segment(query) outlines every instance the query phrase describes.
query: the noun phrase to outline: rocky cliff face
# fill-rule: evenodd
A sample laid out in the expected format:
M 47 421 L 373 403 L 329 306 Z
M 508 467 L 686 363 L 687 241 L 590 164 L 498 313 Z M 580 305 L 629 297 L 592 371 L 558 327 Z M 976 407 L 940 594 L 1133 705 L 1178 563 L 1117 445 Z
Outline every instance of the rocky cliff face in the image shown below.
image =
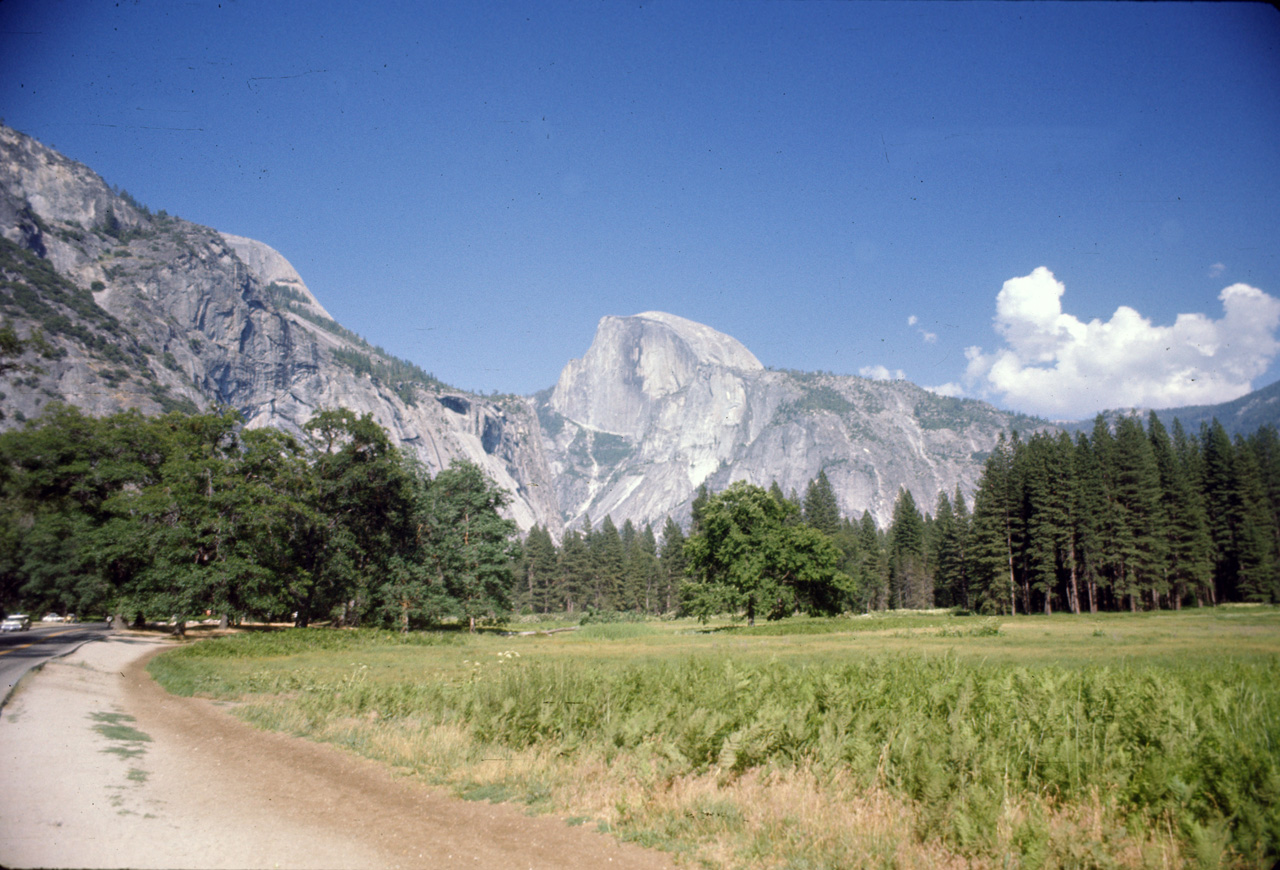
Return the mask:
M 776 481 L 784 491 L 802 494 L 819 471 L 826 471 L 845 514 L 856 517 L 868 509 L 882 527 L 889 521 L 899 487 L 907 486 L 924 509 L 931 509 L 940 490 L 973 489 L 999 433 L 1015 426 L 1027 431 L 1039 421 L 998 411 L 985 403 L 942 398 L 906 382 L 878 382 L 857 377 L 770 371 L 734 339 L 673 315 L 650 312 L 630 317 L 604 317 L 584 358 L 568 363 L 553 391 L 539 398 L 539 413 L 560 503 L 568 523 L 611 516 L 614 522 L 661 523 L 667 514 L 684 521 L 700 484 L 716 491 L 739 479 L 766 486 Z
M 59 399 L 98 414 L 134 407 L 148 413 L 229 405 L 241 411 L 249 426 L 274 426 L 297 432 L 317 410 L 340 406 L 371 415 L 434 471 L 459 458 L 475 462 L 514 497 L 509 513 L 523 529 L 539 523 L 558 536 L 566 522 L 603 519 L 660 525 L 668 515 L 683 521 L 699 485 L 719 489 L 738 478 L 803 494 L 808 482 L 824 469 L 847 515 L 869 510 L 882 526 L 888 522 L 899 487 L 906 486 L 927 509 L 942 489 L 973 488 L 999 431 L 1036 425 L 981 403 L 943 399 L 908 383 L 768 370 L 738 341 L 705 326 L 662 312 L 604 318 L 586 355 L 568 363 L 554 389 L 535 397 L 486 398 L 450 388 L 411 364 L 391 358 L 335 322 L 284 257 L 263 243 L 205 228 L 143 207 L 90 171 L 17 132 L 0 125 L 0 315 L 26 337 L 38 331 L 47 339 L 43 353 L 29 352 L 22 368 L 0 371 L 0 428 L 14 426 Z
M 196 410 L 224 403 L 240 410 L 250 426 L 278 426 L 296 432 L 318 409 L 341 406 L 371 414 L 434 472 L 455 459 L 473 460 L 514 497 L 509 513 L 523 528 L 539 523 L 558 531 L 561 524 L 532 402 L 518 397 L 489 399 L 450 389 L 411 365 L 388 357 L 333 321 L 286 259 L 266 245 L 151 212 L 106 185 L 96 174 L 15 131 L 0 125 L 0 314 L 25 337 L 39 330 L 49 344 L 43 354 L 29 353 L 22 367 L 0 375 L 2 427 L 16 426 L 52 400 L 62 400 L 99 414 L 133 406 L 149 414 L 173 408 Z

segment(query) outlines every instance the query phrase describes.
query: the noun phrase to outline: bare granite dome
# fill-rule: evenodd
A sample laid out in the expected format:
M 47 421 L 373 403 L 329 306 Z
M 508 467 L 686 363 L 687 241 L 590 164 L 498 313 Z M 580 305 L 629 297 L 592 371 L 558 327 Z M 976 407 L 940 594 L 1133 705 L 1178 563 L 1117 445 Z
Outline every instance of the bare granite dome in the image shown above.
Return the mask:
M 301 297 L 300 302 L 310 308 L 312 312 L 329 319 L 334 319 L 314 296 L 292 264 L 279 252 L 265 243 L 221 231 L 222 239 L 232 248 L 253 274 L 266 284 L 277 284 L 293 290 Z
M 763 370 L 761 363 L 739 341 L 704 325 L 664 312 L 647 312 L 629 317 L 605 316 L 599 323 L 593 343 L 583 358 L 570 361 L 562 372 L 549 403 L 556 412 L 586 427 L 635 438 L 642 437 L 652 418 L 656 403 L 689 387 L 710 369 L 750 373 Z
M 736 339 L 702 324 L 666 312 L 650 311 L 635 315 L 634 319 L 648 320 L 664 325 L 676 334 L 690 348 L 701 363 L 746 370 L 759 370 L 764 368 L 756 357 Z

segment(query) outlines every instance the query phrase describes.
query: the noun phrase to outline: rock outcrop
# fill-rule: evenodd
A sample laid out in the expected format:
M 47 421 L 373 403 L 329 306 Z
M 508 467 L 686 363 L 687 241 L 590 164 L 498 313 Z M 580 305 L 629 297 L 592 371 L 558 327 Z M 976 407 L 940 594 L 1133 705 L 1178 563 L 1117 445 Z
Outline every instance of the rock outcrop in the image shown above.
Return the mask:
M 261 242 L 211 230 L 144 207 L 87 169 L 11 129 L 0 126 L 0 315 L 25 336 L 39 331 L 47 341 L 44 354 L 29 353 L 24 367 L 0 373 L 0 428 L 14 426 L 57 399 L 99 414 L 132 407 L 148 413 L 229 405 L 241 411 L 249 426 L 273 426 L 297 432 L 317 410 L 340 406 L 371 415 L 434 472 L 458 458 L 475 462 L 514 497 L 508 513 L 525 529 L 540 523 L 558 537 L 566 522 L 603 519 L 660 525 L 668 515 L 684 521 L 699 485 L 719 489 L 738 478 L 803 494 L 808 482 L 824 469 L 847 516 L 869 510 L 881 525 L 888 522 L 899 487 L 906 486 L 927 509 L 941 490 L 972 489 L 999 431 L 1039 424 L 976 402 L 941 398 L 906 382 L 877 382 L 854 377 L 768 370 L 737 340 L 703 325 L 660 311 L 604 319 L 583 359 L 570 361 L 553 389 L 534 397 L 484 397 L 451 388 L 410 363 L 390 357 L 335 322 L 284 257 Z
M 241 411 L 249 426 L 276 426 L 297 432 L 317 410 L 340 406 L 371 415 L 434 472 L 458 458 L 475 462 L 514 497 L 508 512 L 523 529 L 539 523 L 557 532 L 562 527 L 532 401 L 518 397 L 486 398 L 453 390 L 410 364 L 388 357 L 333 321 L 286 259 L 265 244 L 205 228 L 140 206 L 125 193 L 111 190 L 95 173 L 9 128 L 0 126 L 0 313 L 24 337 L 41 332 L 50 351 L 3 376 L 3 428 L 39 413 L 45 403 L 59 399 L 99 414 L 132 407 L 149 413 L 227 405 Z
M 567 523 L 611 517 L 616 522 L 661 523 L 666 515 L 685 521 L 698 487 L 705 483 L 714 492 L 739 479 L 803 495 L 808 483 L 824 470 L 846 515 L 857 517 L 867 509 L 881 526 L 888 523 L 899 488 L 906 486 L 925 509 L 932 508 L 940 491 L 973 490 L 999 433 L 1016 426 L 1027 432 L 1043 422 L 999 411 L 985 403 L 940 397 L 907 382 L 882 382 L 856 377 L 766 370 L 746 348 L 728 336 L 670 314 L 649 312 L 629 317 L 604 317 L 588 352 L 565 367 L 554 390 L 540 398 L 539 413 L 559 499 Z

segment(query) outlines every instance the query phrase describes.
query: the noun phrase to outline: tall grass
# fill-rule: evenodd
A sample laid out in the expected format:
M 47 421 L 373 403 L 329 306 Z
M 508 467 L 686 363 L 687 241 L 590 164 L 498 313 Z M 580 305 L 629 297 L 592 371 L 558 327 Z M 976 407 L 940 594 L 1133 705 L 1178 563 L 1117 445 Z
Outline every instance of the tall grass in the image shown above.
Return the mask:
M 768 804 L 768 783 L 796 783 L 808 777 L 848 806 L 882 800 L 908 807 L 908 837 L 981 864 L 1015 852 L 1020 866 L 1099 866 L 1163 862 L 1121 858 L 1127 843 L 1165 830 L 1176 853 L 1206 866 L 1220 860 L 1266 867 L 1280 851 L 1280 664 L 1274 656 L 1251 659 L 1201 658 L 1176 666 L 1137 663 L 1023 666 L 967 660 L 953 655 L 878 654 L 859 659 L 760 659 L 717 650 L 640 660 L 580 655 L 538 661 L 536 655 L 487 650 L 484 665 L 444 666 L 440 650 L 422 647 L 436 669 L 403 665 L 378 669 L 348 661 L 346 670 L 260 667 L 264 658 L 281 655 L 301 640 L 285 636 L 226 640 L 216 653 L 198 644 L 159 658 L 153 667 L 165 681 L 211 693 L 289 694 L 285 701 L 260 704 L 250 716 L 301 733 L 319 734 L 365 749 L 390 735 L 441 735 L 474 747 L 462 765 L 496 753 L 544 760 L 520 789 L 555 775 L 556 766 L 624 771 L 652 797 L 643 802 L 619 796 L 609 816 L 629 836 L 678 849 L 691 838 L 737 839 L 730 865 L 769 866 L 777 862 L 788 810 L 778 807 L 771 828 L 734 794 Z M 1129 831 L 1121 836 L 1099 823 L 1078 823 L 1095 839 L 1078 848 L 1060 831 L 1063 817 L 1105 817 Z M 604 641 L 646 636 L 627 625 L 586 626 L 558 648 L 584 650 L 583 632 L 594 628 Z M 819 826 L 803 827 L 792 856 L 824 840 Z M 242 653 L 254 667 L 233 674 L 222 659 Z M 687 791 L 679 809 L 662 815 L 654 808 Z M 392 636 L 368 641 L 368 653 L 401 640 Z M 449 654 L 475 656 L 476 646 L 463 645 Z

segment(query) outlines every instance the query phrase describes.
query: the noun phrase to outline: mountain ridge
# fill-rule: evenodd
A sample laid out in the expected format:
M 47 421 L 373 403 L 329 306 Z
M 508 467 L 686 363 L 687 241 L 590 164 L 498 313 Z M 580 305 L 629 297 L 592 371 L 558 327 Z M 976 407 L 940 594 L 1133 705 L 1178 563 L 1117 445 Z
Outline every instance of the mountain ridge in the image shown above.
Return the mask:
M 716 490 L 739 479 L 801 493 L 820 470 L 830 478 L 842 512 L 855 517 L 869 510 L 880 526 L 887 526 L 899 488 L 907 487 L 926 511 L 943 491 L 973 493 L 985 458 L 1002 432 L 1057 427 L 1038 418 L 994 408 L 985 402 L 939 396 L 909 382 L 765 368 L 746 346 L 709 326 L 662 311 L 603 316 L 584 356 L 567 362 L 555 385 L 532 396 L 484 396 L 445 384 L 412 363 L 393 357 L 336 322 L 284 256 L 265 243 L 201 226 L 146 208 L 78 163 L 0 124 L 0 315 L 23 335 L 43 334 L 46 350 L 29 349 L 18 367 L 0 373 L 0 429 L 19 425 L 53 401 L 65 401 L 97 415 L 131 407 L 146 413 L 234 406 L 250 427 L 275 426 L 297 433 L 315 411 L 340 405 L 371 416 L 432 473 L 459 459 L 474 462 L 513 497 L 507 513 L 523 529 L 543 525 L 558 539 L 566 526 L 604 518 L 660 526 L 667 516 L 687 522 L 691 501 L 702 484 Z

